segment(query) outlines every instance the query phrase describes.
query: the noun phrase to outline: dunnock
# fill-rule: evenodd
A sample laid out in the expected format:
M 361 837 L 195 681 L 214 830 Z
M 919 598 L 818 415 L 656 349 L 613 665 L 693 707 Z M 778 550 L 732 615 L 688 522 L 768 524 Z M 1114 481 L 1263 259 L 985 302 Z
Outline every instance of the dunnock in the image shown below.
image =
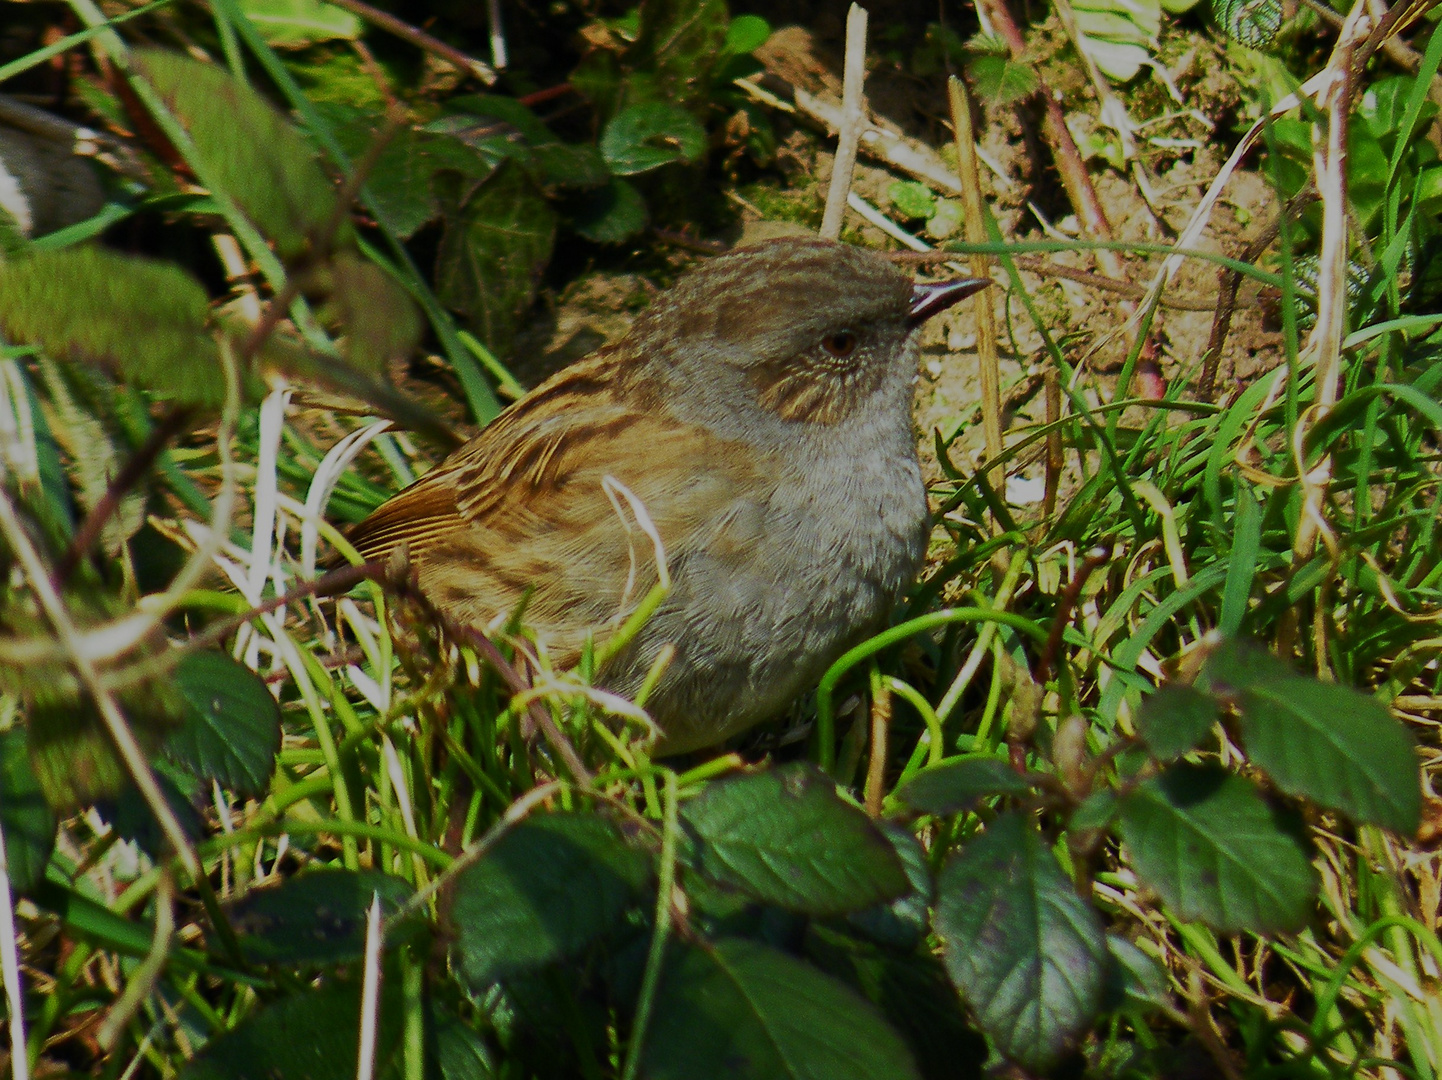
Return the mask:
M 928 536 L 928 512 L 911 421 L 917 329 L 925 320 L 988 284 L 983 279 L 919 285 L 876 253 L 826 240 L 790 237 L 736 250 L 702 265 L 637 318 L 628 335 L 557 374 L 511 407 L 473 440 L 366 519 L 350 537 L 364 558 L 377 560 L 405 541 L 420 592 L 449 620 L 479 629 L 495 629 L 524 601 L 524 622 L 555 665 L 574 663 L 589 632 L 599 641 L 626 618 L 658 579 L 654 551 L 626 494 L 641 504 L 664 548 L 671 590 L 635 639 L 597 674 L 601 686 L 634 695 L 665 643 L 676 651 L 645 705 L 661 731 L 658 755 L 707 747 L 779 713 L 846 649 L 878 628 L 919 569 Z

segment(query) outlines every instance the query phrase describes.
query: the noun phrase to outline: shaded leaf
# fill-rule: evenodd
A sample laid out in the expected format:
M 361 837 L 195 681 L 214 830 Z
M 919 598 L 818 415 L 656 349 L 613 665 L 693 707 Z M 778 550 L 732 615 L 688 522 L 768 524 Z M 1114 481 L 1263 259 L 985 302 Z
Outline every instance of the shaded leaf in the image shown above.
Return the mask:
M 135 52 L 136 63 L 181 122 L 196 145 L 205 173 L 224 189 L 264 236 L 274 241 L 281 258 L 294 259 L 335 219 L 336 187 L 322 171 L 306 141 L 293 126 L 254 89 L 236 80 L 220 66 L 168 51 L 146 49 Z M 352 235 L 348 222 L 342 221 L 338 236 L 331 238 L 336 245 L 344 244 Z
M 745 892 L 759 902 L 813 915 L 833 915 L 859 910 L 900 897 L 910 888 L 898 853 L 866 814 L 837 796 L 834 783 L 810 765 L 798 764 L 721 779 L 682 807 L 682 821 L 698 842 L 697 864 L 702 873 Z
M 901 949 L 914 949 L 928 931 L 928 916 L 933 893 L 930 867 L 925 850 L 911 831 L 893 822 L 879 821 L 878 826 L 900 859 L 910 887 L 906 893 L 893 901 L 847 915 L 847 922 L 854 929 L 875 941 Z
M 188 653 L 175 668 L 174 681 L 184 702 L 181 723 L 167 735 L 162 747 L 167 756 L 199 777 L 216 781 L 243 798 L 259 797 L 268 789 L 281 741 L 281 716 L 278 704 L 260 677 L 225 653 L 214 651 Z
M 944 943 L 947 971 L 1000 1051 L 1027 1068 L 1040 1069 L 1053 1062 L 1092 1024 L 1100 1003 L 1106 962 L 1106 941 L 1100 919 L 1091 905 L 1081 898 L 1032 824 L 1018 812 L 997 817 L 982 834 L 949 859 L 938 878 L 934 928 Z
M 42 880 L 54 846 L 57 824 L 56 816 L 47 802 L 38 779 L 31 767 L 24 729 L 17 726 L 0 733 L 0 822 L 4 835 L 4 855 L 12 890 L 20 894 L 27 893 Z
M 331 313 L 338 318 L 345 337 L 344 352 L 349 362 L 356 367 L 374 374 L 382 374 L 388 361 L 407 357 L 419 342 L 422 328 L 418 310 L 405 290 L 379 266 L 355 254 L 340 253 L 330 261 L 327 270 L 331 280 Z
M 106 365 L 124 378 L 159 395 L 189 404 L 215 406 L 224 400 L 218 347 L 207 329 L 210 301 L 199 281 L 176 265 L 112 252 L 94 246 L 35 253 L 28 257 L 0 263 L 0 326 L 10 340 L 39 346 L 58 358 Z
M 1106 973 L 1103 1008 L 1108 1011 L 1124 1008 L 1147 1011 L 1169 1006 L 1167 971 L 1159 961 L 1122 936 L 1110 933 L 1106 935 L 1109 960 Z
M 1178 765 L 1144 782 L 1123 801 L 1120 826 L 1131 864 L 1140 879 L 1157 891 L 1176 915 L 1183 920 L 1201 919 L 1221 931 L 1251 930 L 1260 934 L 1298 929 L 1307 921 L 1319 881 L 1301 841 L 1281 825 L 1252 783 L 1215 766 Z
M 334 39 L 354 40 L 361 36 L 363 25 L 359 17 L 341 8 L 315 0 L 238 0 L 238 6 L 250 19 L 269 43 L 282 47 L 297 47 Z
M 395 913 L 415 891 L 402 879 L 376 871 L 326 869 L 297 875 L 276 886 L 254 889 L 228 909 L 229 918 L 249 961 L 259 964 L 292 964 L 341 963 L 362 957 L 364 950 L 367 914 L 375 895 L 380 895 L 383 917 Z
M 678 161 L 696 161 L 706 149 L 706 133 L 704 127 L 685 109 L 667 102 L 653 102 L 632 106 L 622 111 L 605 125 L 599 144 L 600 151 L 610 169 L 618 175 L 631 175 L 644 172 Z
M 1169 760 L 1196 748 L 1207 735 L 1219 718 L 1219 709 L 1216 701 L 1208 695 L 1188 685 L 1175 683 L 1164 686 L 1142 700 L 1136 719 L 1138 733 L 1160 760 Z
M 477 989 L 574 953 L 614 925 L 650 876 L 649 856 L 627 845 L 610 822 L 594 814 L 550 814 L 532 817 L 504 836 L 487 855 L 458 876 L 451 915 L 456 931 L 454 958 L 461 976 Z
M 572 219 L 572 228 L 579 236 L 597 243 L 619 243 L 639 233 L 648 224 L 649 214 L 643 198 L 633 185 L 621 178 L 612 178 L 606 186 L 583 196 Z
M 1026 796 L 1032 793 L 1033 787 L 1006 762 L 989 755 L 954 759 L 918 772 L 897 790 L 896 799 L 917 812 L 936 815 L 948 815 L 971 809 L 979 799 L 997 795 Z
M 532 301 L 555 239 L 556 213 L 519 167 L 507 161 L 464 202 L 451 202 L 437 259 L 436 292 L 444 303 L 464 313 L 472 322 L 479 337 L 497 354 L 507 353 L 519 318 Z
M 868 1001 L 814 968 L 777 951 L 747 940 L 727 939 L 707 947 L 688 945 L 673 951 L 664 970 L 643 1052 L 642 1075 L 653 1080 L 712 1080 L 719 1075 L 741 1080 L 910 1080 L 918 1075 L 908 1048 Z
M 702 108 L 708 96 L 708 82 L 717 57 L 721 54 L 728 34 L 728 15 L 725 0 L 641 0 L 636 41 L 626 55 L 635 67 L 645 68 L 650 93 L 640 92 L 636 84 L 643 81 L 632 77 L 630 89 L 633 101 L 656 99 L 669 101 L 681 107 Z

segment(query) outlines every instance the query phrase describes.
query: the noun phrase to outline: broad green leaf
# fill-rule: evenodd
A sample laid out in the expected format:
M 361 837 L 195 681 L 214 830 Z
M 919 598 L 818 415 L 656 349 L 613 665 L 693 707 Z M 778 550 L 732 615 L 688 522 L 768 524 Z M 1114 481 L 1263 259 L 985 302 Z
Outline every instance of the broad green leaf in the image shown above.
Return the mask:
M 300 47 L 322 41 L 338 39 L 353 40 L 361 36 L 363 25 L 359 17 L 344 9 L 316 0 L 239 0 L 238 5 L 270 43 L 282 47 Z
M 335 1080 L 351 1080 L 356 1076 L 361 1006 L 361 981 L 330 982 L 317 989 L 305 988 L 254 1010 L 232 1029 L 213 1038 L 179 1073 L 181 1080 Z M 382 1078 L 397 1075 L 404 1024 L 397 980 L 385 979 L 382 983 L 380 1019 L 376 1036 L 376 1075 Z
M 798 764 L 726 778 L 713 783 L 681 809 L 685 826 L 697 840 L 697 869 L 719 882 L 738 888 L 759 902 L 818 916 L 858 911 L 902 896 L 910 887 L 899 856 L 872 820 L 836 794 L 835 784 L 809 765 Z
M 215 406 L 225 398 L 217 344 L 207 329 L 210 302 L 202 285 L 180 266 L 91 247 L 81 247 L 34 254 L 0 264 L 0 327 L 10 341 L 38 345 L 51 355 L 77 362 L 97 363 L 114 369 L 120 377 L 164 397 L 196 405 Z
M 513 98 L 481 94 L 452 99 L 446 108 L 456 111 L 425 126 L 426 131 L 448 131 L 485 153 L 494 161 L 511 156 L 526 168 L 536 182 L 548 188 L 591 188 L 605 185 L 611 176 L 598 150 L 591 144 L 565 144 L 528 108 Z
M 437 258 L 436 289 L 443 302 L 468 316 L 477 334 L 496 354 L 507 354 L 519 319 L 533 301 L 542 271 L 549 260 L 555 236 L 556 215 L 542 194 L 516 164 L 506 161 L 468 199 L 451 201 L 446 216 L 446 225 Z
M 234 79 L 224 68 L 173 52 L 149 49 L 136 52 L 136 63 L 180 121 L 196 145 L 205 174 L 222 187 L 264 236 L 274 241 L 282 259 L 299 257 L 336 217 L 337 189 L 320 167 L 308 143 L 291 124 L 254 89 Z M 329 238 L 334 245 L 343 245 L 354 235 L 343 218 L 337 235 Z
M 971 809 L 980 799 L 1000 795 L 1022 797 L 1032 794 L 1033 787 L 1006 762 L 989 756 L 979 756 L 954 759 L 918 772 L 896 791 L 897 799 L 916 812 L 937 815 L 949 815 Z
M 847 915 L 847 923 L 854 929 L 875 941 L 901 949 L 913 949 L 926 934 L 928 927 L 928 914 L 934 891 L 930 867 L 925 849 L 910 830 L 894 822 L 878 821 L 878 826 L 899 857 L 910 887 L 906 893 L 893 901 Z
M 1109 959 L 1104 990 L 1103 1010 L 1127 1009 L 1149 1011 L 1170 1006 L 1167 972 L 1160 962 L 1126 938 L 1109 933 L 1107 939 Z
M 1169 760 L 1196 748 L 1207 735 L 1219 718 L 1218 704 L 1212 697 L 1186 684 L 1167 684 L 1143 699 L 1137 715 L 1136 724 L 1138 733 L 1159 759 Z
M 42 880 L 55 843 L 57 820 L 31 767 L 24 729 L 17 726 L 0 734 L 0 822 L 4 835 L 4 854 L 12 891 L 19 894 L 27 893 Z
M 928 219 L 935 213 L 937 200 L 930 188 L 920 182 L 912 181 L 894 181 L 888 189 L 888 197 L 892 205 L 901 216 L 908 219 Z
M 1280 932 L 1300 928 L 1310 915 L 1319 882 L 1302 841 L 1282 824 L 1252 783 L 1215 766 L 1178 765 L 1144 782 L 1123 801 L 1119 828 L 1137 877 L 1157 891 L 1179 919 L 1203 921 L 1221 931 Z
M 736 55 L 750 53 L 765 44 L 771 33 L 771 26 L 763 17 L 747 14 L 737 16 L 731 20 L 727 28 L 726 35 L 722 50 L 725 54 Z
M 1421 811 L 1420 769 L 1414 738 L 1377 699 L 1353 689 L 1298 676 L 1256 683 L 1244 689 L 1238 707 L 1241 733 L 1247 756 L 1284 790 L 1341 811 L 1355 819 L 1388 827 L 1409 836 L 1417 830 Z
M 643 1051 L 642 1075 L 651 1080 L 712 1080 L 720 1076 L 742 1080 L 920 1080 L 908 1048 L 871 1005 L 847 987 L 799 960 L 751 941 L 730 939 L 709 944 L 684 945 L 673 951 L 664 970 Z
M 332 259 L 326 268 L 331 287 L 328 313 L 336 316 L 344 333 L 344 355 L 353 366 L 376 375 L 385 373 L 387 362 L 408 357 L 419 340 L 422 328 L 417 308 L 404 289 L 379 266 L 355 254 L 344 252 Z
M 650 874 L 650 857 L 627 844 L 607 820 L 595 814 L 551 814 L 532 817 L 509 832 L 485 856 L 458 876 L 451 917 L 455 930 L 454 959 L 461 976 L 476 989 L 577 952 L 614 925 L 637 896 Z
M 405 880 L 376 871 L 325 869 L 297 875 L 276 886 L 255 888 L 227 911 L 248 961 L 258 964 L 333 964 L 355 960 L 363 955 L 368 911 L 375 896 L 379 894 L 384 918 L 398 910 L 414 892 Z
M 635 235 L 644 229 L 649 219 L 647 207 L 641 195 L 633 185 L 621 178 L 612 178 L 606 186 L 582 196 L 572 217 L 571 227 L 579 236 L 596 243 L 619 243 Z
M 220 651 L 189 653 L 176 667 L 173 680 L 184 701 L 181 724 L 168 734 L 163 744 L 163 753 L 198 777 L 216 781 L 243 798 L 260 797 L 269 787 L 281 741 L 281 717 L 278 703 L 256 673 Z
M 1201 676 L 1207 688 L 1225 697 L 1238 711 L 1242 738 L 1248 757 L 1288 793 L 1311 799 L 1362 821 L 1379 824 L 1409 835 L 1417 830 L 1421 810 L 1420 768 L 1412 735 L 1377 699 L 1350 688 L 1322 682 L 1294 673 L 1285 663 L 1246 641 L 1224 643 L 1203 665 Z
M 644 172 L 678 161 L 696 161 L 706 149 L 706 130 L 690 113 L 676 105 L 664 101 L 630 106 L 608 122 L 603 131 L 599 144 L 602 155 L 613 172 L 619 175 L 631 175 Z
M 1036 92 L 1040 85 L 1039 77 L 1031 65 L 1012 60 L 1009 56 L 989 54 L 974 55 L 967 63 L 967 73 L 975 88 L 976 95 L 983 101 L 999 106 L 1004 106 L 1026 99 Z
M 1098 913 L 1078 893 L 1033 825 L 1020 813 L 1009 813 L 994 820 L 982 834 L 950 857 L 938 878 L 934 928 L 942 940 L 947 970 L 981 1025 L 1002 1052 L 1026 1068 L 1040 1070 L 1056 1060 L 1094 1021 L 1100 1001 L 1107 958 L 1105 936 Z

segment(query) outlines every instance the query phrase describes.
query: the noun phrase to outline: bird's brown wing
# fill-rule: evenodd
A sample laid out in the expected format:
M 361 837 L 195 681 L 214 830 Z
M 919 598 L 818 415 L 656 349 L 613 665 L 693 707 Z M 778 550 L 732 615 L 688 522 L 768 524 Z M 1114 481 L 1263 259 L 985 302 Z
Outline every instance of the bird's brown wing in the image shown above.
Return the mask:
M 763 470 L 750 451 L 661 412 L 636 410 L 605 394 L 537 396 L 523 400 L 457 454 L 377 510 L 353 532 L 351 540 L 366 559 L 385 558 L 398 543 L 406 541 L 421 590 L 442 613 L 461 624 L 484 627 L 509 615 L 529 593 L 524 620 L 562 665 L 575 659 L 588 631 L 600 637 L 632 610 L 657 579 L 654 546 L 624 495 L 608 477 L 633 495 L 653 522 L 670 564 L 698 546 L 709 548 L 727 537 L 736 506 L 770 497 Z

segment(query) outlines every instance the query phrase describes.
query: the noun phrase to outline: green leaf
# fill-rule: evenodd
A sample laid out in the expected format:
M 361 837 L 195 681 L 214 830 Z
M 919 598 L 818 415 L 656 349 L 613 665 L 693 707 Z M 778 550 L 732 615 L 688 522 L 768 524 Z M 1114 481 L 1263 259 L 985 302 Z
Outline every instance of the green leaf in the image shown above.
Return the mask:
M 0 734 L 0 825 L 4 834 L 4 854 L 12 891 L 21 894 L 27 893 L 42 880 L 54 846 L 58 822 L 31 767 L 24 728 L 16 726 Z
M 980 1024 L 1002 1052 L 1026 1068 L 1040 1070 L 1056 1060 L 1093 1022 L 1100 1002 L 1107 959 L 1105 936 L 1098 913 L 1080 896 L 1032 824 L 1018 812 L 997 817 L 982 834 L 949 859 L 938 878 L 938 894 L 933 924 L 945 947 L 944 959 L 951 978 L 970 1004 Z
M 496 354 L 507 354 L 519 319 L 531 303 L 555 239 L 556 213 L 520 168 L 508 162 L 498 167 L 467 201 L 451 201 L 446 217 L 446 226 L 437 258 L 436 289 L 441 300 L 470 318 L 478 335 Z
M 689 112 L 665 101 L 629 106 L 605 125 L 599 144 L 602 155 L 612 172 L 618 175 L 631 175 L 644 172 L 678 161 L 696 161 L 706 149 L 706 130 Z
M 181 1080 L 318 1080 L 350 1080 L 356 1076 L 362 989 L 358 980 L 337 982 L 295 993 L 255 1010 L 233 1028 L 212 1039 L 179 1073 Z M 397 980 L 383 980 L 376 1046 L 376 1075 L 384 1077 L 399 1061 L 404 1023 Z
M 871 1005 L 842 984 L 798 960 L 754 942 L 730 938 L 710 945 L 685 945 L 673 952 L 664 970 L 643 1051 L 642 1074 L 650 1080 L 712 1080 L 719 1076 L 744 1080 L 920 1080 L 908 1048 Z
M 376 375 L 384 374 L 388 362 L 406 357 L 413 351 L 420 338 L 422 326 L 417 308 L 403 288 L 380 267 L 356 254 L 342 252 L 332 259 L 326 267 L 331 286 L 328 313 L 338 318 L 345 337 L 344 348 L 346 358 L 353 366 Z
M 681 809 L 683 822 L 698 841 L 697 868 L 713 879 L 739 889 L 761 903 L 819 916 L 841 914 L 895 899 L 910 890 L 908 880 L 897 852 L 866 814 L 837 796 L 834 783 L 808 764 L 797 764 L 730 777 L 713 783 Z
M 880 821 L 876 823 L 891 844 L 902 864 L 910 889 L 896 900 L 847 915 L 847 923 L 854 929 L 875 941 L 901 949 L 914 949 L 928 931 L 928 913 L 934 890 L 926 851 L 911 831 L 893 822 Z
M 646 225 L 649 219 L 648 211 L 640 192 L 628 181 L 613 177 L 606 186 L 583 196 L 571 222 L 573 230 L 585 239 L 598 243 L 620 243 L 639 233 Z
M 214 780 L 243 798 L 259 797 L 268 789 L 281 741 L 281 714 L 276 700 L 258 675 L 223 652 L 207 651 L 190 653 L 175 667 L 174 682 L 184 700 L 181 724 L 164 739 L 163 752 L 172 760 L 203 779 Z
M 762 17 L 755 15 L 741 15 L 732 19 L 728 26 L 722 52 L 729 55 L 738 55 L 750 53 L 765 44 L 771 33 L 770 24 Z
M 295 259 L 336 217 L 337 188 L 321 169 L 308 143 L 286 119 L 252 88 L 236 80 L 223 68 L 172 52 L 150 49 L 136 51 L 136 62 L 195 142 L 203 171 L 230 196 L 264 236 L 274 241 L 282 259 Z M 330 238 L 335 246 L 343 245 L 353 234 L 343 219 L 338 235 Z
M 1040 86 L 1039 76 L 1031 65 L 1013 60 L 1008 56 L 988 53 L 973 56 L 965 67 L 978 99 L 1000 107 L 1026 99 L 1036 92 Z
M 76 362 L 98 363 L 114 369 L 123 379 L 180 402 L 206 406 L 220 405 L 224 396 L 218 348 L 207 328 L 209 299 L 200 282 L 176 265 L 108 251 L 97 247 L 79 247 L 34 254 L 0 264 L 0 327 L 11 341 L 38 345 L 50 354 Z
M 1169 760 L 1196 748 L 1212 729 L 1219 717 L 1218 704 L 1212 697 L 1186 684 L 1167 684 L 1143 699 L 1137 715 L 1136 724 L 1138 733 L 1159 759 Z
M 1268 933 L 1299 929 L 1309 917 L 1319 881 L 1303 844 L 1262 799 L 1253 784 L 1216 766 L 1178 765 L 1144 782 L 1123 801 L 1119 828 L 1137 877 L 1157 891 L 1179 919 L 1204 921 L 1220 931 Z
M 1170 1005 L 1167 972 L 1160 962 L 1126 938 L 1109 933 L 1106 938 L 1109 957 L 1105 983 L 1103 1008 L 1107 1011 L 1122 1009 L 1149 1012 Z
M 326 869 L 296 875 L 277 886 L 253 889 L 227 912 L 248 960 L 257 964 L 334 964 L 358 959 L 363 955 L 368 911 L 376 894 L 381 898 L 383 918 L 394 913 L 410 898 L 414 891 L 407 881 L 381 872 Z
M 941 816 L 955 814 L 971 808 L 981 799 L 999 795 L 1022 797 L 1032 794 L 1033 787 L 1006 762 L 990 756 L 958 758 L 920 771 L 897 790 L 896 798 L 911 809 L 921 813 Z
M 473 988 L 481 988 L 576 952 L 613 926 L 633 901 L 651 873 L 649 856 L 627 845 L 613 825 L 596 814 L 551 814 L 532 817 L 504 836 L 488 854 L 458 876 L 451 916 L 456 932 L 454 959 L 461 975 Z
M 355 40 L 361 36 L 363 25 L 359 17 L 341 8 L 315 0 L 238 0 L 238 6 L 249 18 L 269 43 L 281 47 L 298 47 L 335 39 Z
M 639 8 L 639 21 L 635 43 L 625 57 L 634 70 L 629 82 L 630 101 L 663 100 L 685 108 L 704 109 L 709 99 L 709 79 L 728 35 L 728 14 L 725 0 L 643 0 Z
M 928 219 L 935 213 L 937 200 L 928 186 L 916 181 L 894 181 L 888 189 L 888 198 L 898 214 L 907 219 Z
M 1229 37 L 1248 48 L 1261 49 L 1270 44 L 1280 30 L 1285 14 L 1281 0 L 1213 0 L 1212 8 L 1214 17 Z

